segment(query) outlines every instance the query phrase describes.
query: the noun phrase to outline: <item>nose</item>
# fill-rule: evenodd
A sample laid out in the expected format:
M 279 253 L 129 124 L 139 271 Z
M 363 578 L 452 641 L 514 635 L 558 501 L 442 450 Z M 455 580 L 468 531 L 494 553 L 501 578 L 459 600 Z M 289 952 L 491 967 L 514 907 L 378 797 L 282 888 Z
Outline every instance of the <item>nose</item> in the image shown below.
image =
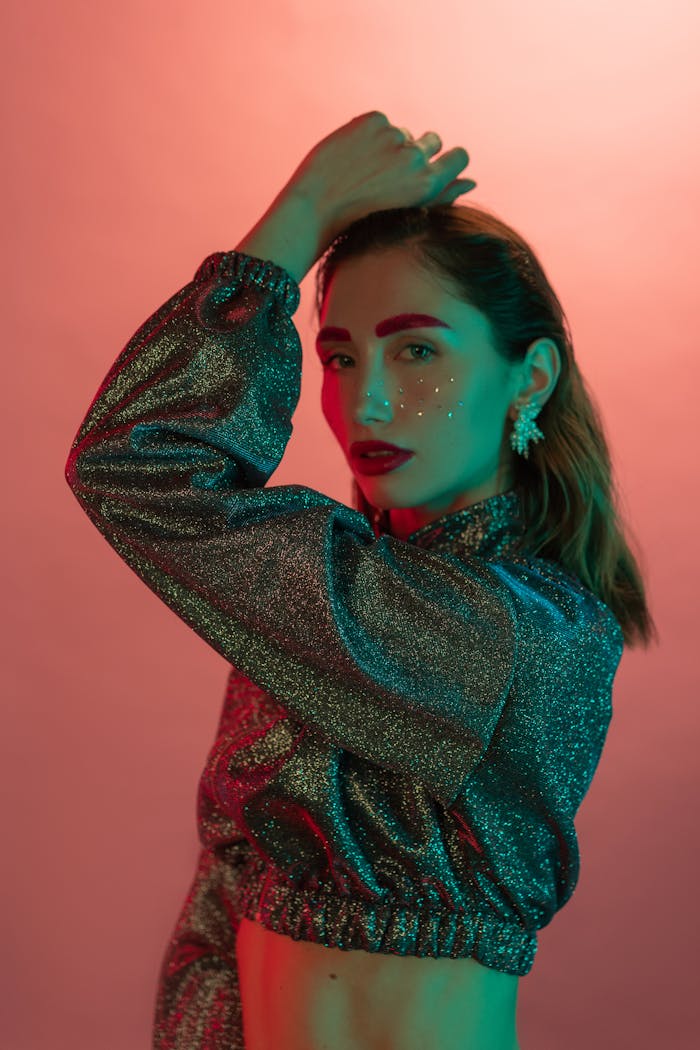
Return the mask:
M 354 395 L 355 404 L 353 413 L 355 422 L 361 426 L 377 421 L 388 422 L 394 417 L 386 377 L 375 371 L 372 375 L 363 374 Z
M 366 389 L 366 383 L 358 398 L 354 415 L 355 421 L 360 425 L 365 425 L 371 422 L 378 421 L 386 422 L 392 420 L 393 414 L 389 399 L 383 396 L 383 390 L 378 394 L 372 389 Z

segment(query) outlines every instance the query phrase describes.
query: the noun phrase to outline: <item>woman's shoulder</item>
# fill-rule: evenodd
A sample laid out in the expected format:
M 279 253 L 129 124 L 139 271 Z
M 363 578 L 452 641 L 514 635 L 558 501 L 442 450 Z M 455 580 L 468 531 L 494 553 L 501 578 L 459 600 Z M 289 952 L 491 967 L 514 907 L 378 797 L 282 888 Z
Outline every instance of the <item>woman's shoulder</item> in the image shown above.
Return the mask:
M 623 640 L 622 630 L 610 607 L 575 575 L 557 561 L 524 551 L 511 551 L 505 556 L 488 560 L 489 566 L 507 588 L 521 617 L 528 612 L 540 621 L 564 630 L 568 627 L 598 638 L 615 649 L 622 650 Z

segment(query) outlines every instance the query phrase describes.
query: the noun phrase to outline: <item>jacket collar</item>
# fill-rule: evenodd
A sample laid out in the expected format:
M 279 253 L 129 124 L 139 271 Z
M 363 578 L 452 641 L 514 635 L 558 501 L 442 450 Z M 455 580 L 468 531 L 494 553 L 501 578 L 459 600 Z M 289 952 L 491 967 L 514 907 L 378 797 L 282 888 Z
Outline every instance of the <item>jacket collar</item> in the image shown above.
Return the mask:
M 517 550 L 525 529 L 525 524 L 519 492 L 515 487 L 504 492 L 481 500 L 459 510 L 446 514 L 413 532 L 406 538 L 406 542 L 436 551 L 445 551 L 458 556 L 462 554 L 476 554 L 482 557 L 498 557 L 508 552 Z

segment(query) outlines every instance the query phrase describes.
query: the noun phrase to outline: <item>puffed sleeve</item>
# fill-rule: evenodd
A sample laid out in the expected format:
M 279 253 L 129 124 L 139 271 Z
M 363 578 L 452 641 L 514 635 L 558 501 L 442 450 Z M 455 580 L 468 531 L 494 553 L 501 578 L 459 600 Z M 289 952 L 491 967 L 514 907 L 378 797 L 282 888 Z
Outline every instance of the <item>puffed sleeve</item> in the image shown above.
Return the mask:
M 290 275 L 278 265 L 234 251 L 209 255 L 190 282 L 158 309 L 135 333 L 104 378 L 73 441 L 65 469 L 66 481 L 86 513 L 114 550 L 172 610 L 222 656 L 280 702 L 289 714 L 346 750 L 396 772 L 420 779 L 437 799 L 449 806 L 490 742 L 513 678 L 516 646 L 515 612 L 508 589 L 484 561 L 439 554 L 390 536 L 376 537 L 365 515 L 304 485 L 264 486 L 284 455 L 300 393 L 302 350 L 292 317 L 299 303 L 299 287 Z

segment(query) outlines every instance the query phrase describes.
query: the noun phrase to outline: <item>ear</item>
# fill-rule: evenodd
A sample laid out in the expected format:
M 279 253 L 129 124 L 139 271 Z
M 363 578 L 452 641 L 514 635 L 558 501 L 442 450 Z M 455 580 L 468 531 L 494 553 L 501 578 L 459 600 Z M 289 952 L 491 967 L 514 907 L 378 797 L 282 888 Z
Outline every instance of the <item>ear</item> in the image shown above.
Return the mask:
M 522 382 L 518 394 L 518 401 L 527 401 L 534 398 L 541 407 L 548 400 L 556 386 L 561 370 L 561 359 L 560 352 L 556 344 L 552 339 L 543 337 L 535 340 L 528 347 L 521 371 Z

